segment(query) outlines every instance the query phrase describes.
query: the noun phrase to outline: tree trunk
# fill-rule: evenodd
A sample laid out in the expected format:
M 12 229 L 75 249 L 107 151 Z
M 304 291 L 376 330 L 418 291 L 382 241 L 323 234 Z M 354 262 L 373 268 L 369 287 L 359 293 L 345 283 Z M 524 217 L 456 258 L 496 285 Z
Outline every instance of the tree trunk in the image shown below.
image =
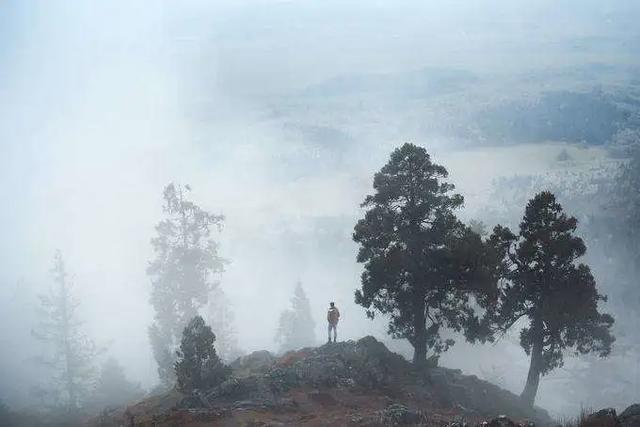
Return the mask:
M 533 407 L 535 400 L 539 384 L 543 349 L 542 341 L 543 337 L 541 333 L 538 333 L 537 335 L 531 351 L 531 361 L 526 383 L 523 391 L 521 397 L 528 406 Z
M 422 299 L 417 299 L 414 308 L 414 338 L 413 343 L 414 351 L 413 362 L 415 366 L 420 367 L 426 365 L 427 347 L 427 333 L 426 326 L 425 305 L 423 297 Z
M 426 362 L 427 351 L 426 344 L 426 334 L 422 334 L 422 336 L 416 333 L 415 339 L 413 361 L 414 365 L 419 366 L 423 366 Z

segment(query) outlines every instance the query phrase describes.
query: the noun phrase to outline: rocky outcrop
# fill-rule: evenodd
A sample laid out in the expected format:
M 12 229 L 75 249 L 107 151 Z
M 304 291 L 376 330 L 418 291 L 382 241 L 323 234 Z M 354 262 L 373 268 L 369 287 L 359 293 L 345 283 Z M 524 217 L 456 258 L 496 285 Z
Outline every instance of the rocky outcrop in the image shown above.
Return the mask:
M 633 404 L 625 409 L 618 417 L 620 423 L 622 427 L 640 427 L 640 404 Z
M 607 408 L 596 412 L 590 415 L 581 423 L 580 427 L 619 427 L 619 422 L 616 414 L 616 410 L 612 408 Z
M 467 416 L 486 417 L 494 417 L 498 414 L 508 414 L 509 417 L 523 421 L 533 421 L 540 425 L 550 423 L 551 419 L 545 410 L 538 408 L 531 408 L 523 402 L 520 397 L 493 384 L 480 379 L 473 375 L 463 375 L 460 370 L 441 368 L 428 369 L 424 374 L 424 391 L 429 391 L 433 400 L 445 407 L 456 407 L 463 411 Z
M 301 384 L 318 387 L 353 386 L 359 386 L 369 388 L 375 388 L 398 380 L 409 373 L 410 365 L 405 359 L 398 355 L 389 351 L 383 344 L 372 337 L 366 337 L 356 342 L 352 341 L 337 343 L 329 343 L 317 348 L 310 348 L 285 354 L 271 371 L 270 375 L 294 380 L 296 385 Z
M 275 363 L 277 359 L 274 355 L 267 351 L 257 351 L 247 355 L 238 358 L 229 365 L 235 377 L 245 377 L 250 375 L 261 374 L 269 370 Z
M 399 426 L 418 425 L 423 422 L 426 423 L 427 419 L 421 412 L 412 410 L 406 406 L 401 404 L 392 404 L 377 413 L 378 422 L 385 426 Z
M 457 419 L 458 426 L 481 425 L 493 427 L 513 427 L 535 421 L 537 426 L 551 424 L 549 416 L 543 410 L 532 410 L 522 403 L 519 397 L 474 376 L 463 375 L 461 371 L 437 367 L 416 370 L 405 358 L 388 350 L 386 346 L 371 336 L 359 340 L 328 344 L 318 347 L 289 352 L 278 358 L 267 352 L 256 352 L 232 362 L 233 377 L 208 390 L 195 390 L 189 395 L 182 395 L 173 405 L 162 410 L 155 405 L 152 411 L 145 410 L 145 403 L 129 408 L 127 421 L 134 425 L 170 425 L 206 422 L 230 425 L 350 425 L 355 426 L 446 425 Z M 499 414 L 508 415 L 500 419 Z
M 582 421 L 579 427 L 640 427 L 640 404 L 632 404 L 621 413 L 618 416 L 615 409 L 611 408 L 603 409 L 591 414 Z

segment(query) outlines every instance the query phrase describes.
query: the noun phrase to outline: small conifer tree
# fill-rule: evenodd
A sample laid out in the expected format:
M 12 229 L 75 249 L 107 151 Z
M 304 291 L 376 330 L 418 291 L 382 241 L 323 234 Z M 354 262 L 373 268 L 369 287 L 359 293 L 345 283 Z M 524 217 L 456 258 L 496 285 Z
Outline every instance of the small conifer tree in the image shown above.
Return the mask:
M 210 388 L 222 382 L 229 377 L 231 371 L 220 359 L 215 351 L 214 344 L 216 338 L 210 327 L 206 325 L 202 317 L 197 315 L 188 323 L 183 332 L 180 349 L 177 353 L 177 360 L 175 364 L 178 391 L 188 392 L 198 389 L 205 389 Z

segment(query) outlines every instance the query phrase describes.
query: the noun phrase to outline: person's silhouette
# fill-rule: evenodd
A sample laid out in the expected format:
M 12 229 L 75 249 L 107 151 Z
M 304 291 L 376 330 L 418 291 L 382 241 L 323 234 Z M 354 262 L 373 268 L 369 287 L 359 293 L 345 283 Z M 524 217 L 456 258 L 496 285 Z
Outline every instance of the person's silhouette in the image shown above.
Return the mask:
M 337 336 L 337 325 L 340 317 L 340 313 L 334 302 L 330 302 L 330 306 L 327 314 L 328 328 L 328 342 L 331 342 L 331 332 L 333 329 L 333 342 L 336 342 Z

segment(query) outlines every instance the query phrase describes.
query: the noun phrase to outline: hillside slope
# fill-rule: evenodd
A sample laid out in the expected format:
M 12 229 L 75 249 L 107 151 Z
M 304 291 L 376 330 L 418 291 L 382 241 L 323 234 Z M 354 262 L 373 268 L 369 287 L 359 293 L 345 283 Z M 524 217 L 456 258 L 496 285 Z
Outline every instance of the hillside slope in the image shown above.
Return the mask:
M 551 419 L 543 409 L 527 409 L 517 396 L 477 377 L 464 375 L 458 370 L 431 368 L 425 371 L 417 371 L 400 355 L 393 353 L 373 337 L 366 337 L 359 340 L 324 345 L 317 348 L 306 348 L 277 358 L 266 352 L 257 352 L 237 360 L 232 365 L 234 377 L 215 388 L 186 395 L 173 391 L 165 395 L 151 398 L 128 408 L 123 412 L 101 417 L 101 425 L 167 426 L 174 425 L 202 426 L 207 425 L 298 425 L 312 426 L 335 425 L 442 425 L 457 421 L 475 423 L 504 414 L 512 419 L 520 421 L 528 420 L 540 425 L 551 424 Z

